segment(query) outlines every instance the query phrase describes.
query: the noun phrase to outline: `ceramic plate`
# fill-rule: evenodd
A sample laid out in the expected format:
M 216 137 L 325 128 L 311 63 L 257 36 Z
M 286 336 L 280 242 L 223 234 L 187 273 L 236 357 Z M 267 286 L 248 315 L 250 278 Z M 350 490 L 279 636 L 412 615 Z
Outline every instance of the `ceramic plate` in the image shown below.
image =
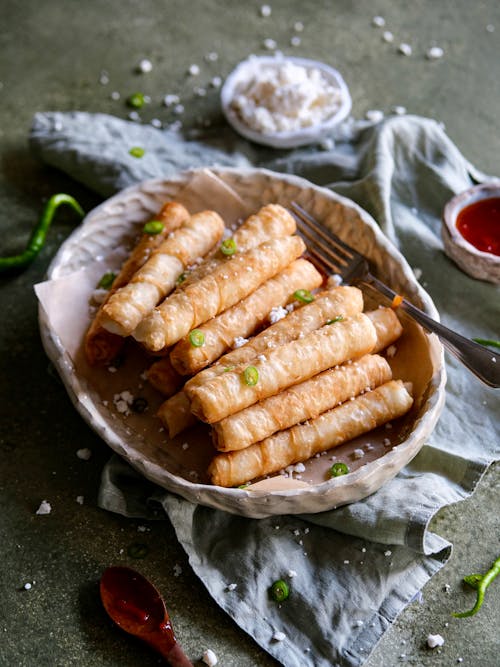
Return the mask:
M 88 214 L 82 224 L 64 243 L 49 268 L 48 281 L 38 286 L 40 328 L 45 349 L 61 375 L 73 403 L 84 419 L 108 445 L 151 481 L 191 501 L 245 516 L 258 517 L 291 513 L 321 512 L 366 497 L 395 475 L 415 456 L 435 426 L 444 401 L 445 374 L 442 347 L 435 335 L 428 335 L 409 319 L 402 320 L 404 333 L 396 345 L 397 353 L 389 360 L 395 377 L 412 383 L 415 402 L 410 413 L 387 428 L 382 428 L 349 442 L 307 462 L 299 480 L 279 475 L 242 489 L 226 489 L 208 484 L 205 471 L 214 452 L 203 424 L 169 441 L 155 413 L 162 399 L 144 380 L 144 371 L 151 359 L 131 345 L 122 364 L 115 371 L 88 368 L 81 350 L 81 342 L 89 322 L 89 298 L 100 276 L 107 270 L 119 267 L 126 247 L 145 221 L 152 218 L 167 199 L 183 200 L 192 212 L 210 206 L 221 212 L 229 223 L 242 215 L 242 205 L 250 214 L 271 201 L 287 206 L 293 199 L 370 259 L 377 275 L 437 320 L 438 314 L 430 298 L 419 285 L 406 261 L 382 233 L 372 218 L 353 202 L 299 178 L 263 170 L 218 169 L 185 172 L 170 180 L 152 180 L 130 187 L 108 200 Z M 124 390 L 147 399 L 148 408 L 143 414 L 123 414 L 117 408 L 117 398 Z M 327 476 L 333 458 L 347 462 L 351 472 L 345 476 L 332 479 Z M 366 293 L 367 309 L 384 302 Z M 354 456 L 354 450 L 361 448 L 366 454 L 360 460 Z

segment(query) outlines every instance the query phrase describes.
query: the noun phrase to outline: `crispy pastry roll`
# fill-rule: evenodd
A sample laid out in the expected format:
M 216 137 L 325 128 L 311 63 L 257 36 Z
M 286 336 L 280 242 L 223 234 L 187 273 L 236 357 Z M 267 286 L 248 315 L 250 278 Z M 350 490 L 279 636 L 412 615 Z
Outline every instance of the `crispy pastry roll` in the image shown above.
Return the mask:
M 338 364 L 361 357 L 372 350 L 376 342 L 375 328 L 368 317 L 361 312 L 352 317 L 321 328 L 278 348 L 268 350 L 267 354 L 251 360 L 251 364 L 242 371 L 237 369 L 228 371 L 197 386 L 184 387 L 191 402 L 191 411 L 204 422 L 214 423 L 288 387 L 294 385 Z
M 184 268 L 208 252 L 223 236 L 224 224 L 220 216 L 215 211 L 204 211 L 194 215 L 181 227 L 164 240 L 147 261 L 134 275 L 129 283 L 115 292 L 103 308 L 102 325 L 111 332 L 124 336 L 130 335 L 140 322 L 174 287 Z
M 197 418 L 192 414 L 190 401 L 185 392 L 181 391 L 162 403 L 157 412 L 157 416 L 159 417 L 166 428 L 171 439 L 179 433 L 188 428 L 194 425 L 198 422 Z
M 405 414 L 411 407 L 413 400 L 402 382 L 393 380 L 337 407 L 304 424 L 299 424 L 285 431 L 280 432 L 260 442 L 240 450 L 217 455 L 211 462 L 208 471 L 213 484 L 226 487 L 236 486 L 261 476 L 279 471 L 294 463 L 306 460 L 316 454 L 341 444 Z
M 184 382 L 184 378 L 176 371 L 170 362 L 169 357 L 167 356 L 152 364 L 146 372 L 147 379 L 151 385 L 166 397 L 171 397 L 181 388 Z
M 145 263 L 150 258 L 151 254 L 165 239 L 171 233 L 189 219 L 189 213 L 185 207 L 176 202 L 167 202 L 162 208 L 155 220 L 163 222 L 163 228 L 158 234 L 143 233 L 135 247 L 117 275 L 105 300 L 101 305 L 86 334 L 84 344 L 87 360 L 91 365 L 108 364 L 119 354 L 124 342 L 123 337 L 113 334 L 102 327 L 101 320 L 103 307 L 114 293 L 129 282 L 133 276 Z
M 316 417 L 349 399 L 389 381 L 392 377 L 391 369 L 385 359 L 377 355 L 366 355 L 357 361 L 321 373 L 302 383 L 298 384 L 228 417 L 213 425 L 212 437 L 216 448 L 221 451 L 230 451 L 244 448 L 255 442 L 263 440 L 278 431 L 284 430 L 299 423 Z
M 304 259 L 298 259 L 278 274 L 267 281 L 244 299 L 198 328 L 204 340 L 200 346 L 194 346 L 188 335 L 177 343 L 170 354 L 171 363 L 179 373 L 186 375 L 195 373 L 220 357 L 227 349 L 232 347 L 237 337 L 245 338 L 250 335 L 267 320 L 270 312 L 273 308 L 284 305 L 293 299 L 293 293 L 299 289 L 313 290 L 321 285 L 323 279 L 321 275 L 311 263 Z
M 283 238 L 271 240 L 247 252 L 234 255 L 232 259 L 188 287 L 173 294 L 140 323 L 133 335 L 151 351 L 156 352 L 174 344 L 196 327 L 222 312 L 247 296 L 267 280 L 282 270 L 304 252 L 306 246 L 299 236 L 288 236 Z
M 401 336 L 403 328 L 394 310 L 390 308 L 383 307 L 366 313 L 375 327 L 377 334 L 377 341 L 374 352 L 379 352 L 391 344 Z

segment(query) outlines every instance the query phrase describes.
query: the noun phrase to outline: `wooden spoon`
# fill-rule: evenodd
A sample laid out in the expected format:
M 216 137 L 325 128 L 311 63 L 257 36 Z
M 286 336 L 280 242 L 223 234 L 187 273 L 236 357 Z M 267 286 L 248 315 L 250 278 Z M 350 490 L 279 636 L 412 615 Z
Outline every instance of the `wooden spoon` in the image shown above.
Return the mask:
M 105 570 L 100 581 L 100 594 L 105 610 L 114 622 L 124 631 L 141 639 L 157 651 L 169 662 L 172 667 L 194 667 L 177 642 L 169 616 L 164 602 L 156 588 L 142 575 L 131 568 L 120 566 L 113 566 Z

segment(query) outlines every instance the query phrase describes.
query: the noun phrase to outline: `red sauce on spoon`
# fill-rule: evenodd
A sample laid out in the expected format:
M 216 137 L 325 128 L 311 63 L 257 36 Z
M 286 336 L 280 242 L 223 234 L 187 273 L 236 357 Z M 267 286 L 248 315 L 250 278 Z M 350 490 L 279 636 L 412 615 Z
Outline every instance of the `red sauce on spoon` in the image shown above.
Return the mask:
M 192 667 L 192 664 L 183 652 L 176 640 L 170 619 L 163 600 L 154 586 L 142 575 L 130 568 L 117 566 L 108 568 L 102 575 L 100 583 L 100 593 L 103 604 L 108 614 L 119 627 L 128 633 L 140 638 L 146 642 L 168 660 L 172 667 Z
M 480 251 L 489 253 L 500 256 L 500 197 L 492 197 L 477 201 L 467 206 L 458 214 L 456 224 L 457 229 L 464 238 L 468 242 Z

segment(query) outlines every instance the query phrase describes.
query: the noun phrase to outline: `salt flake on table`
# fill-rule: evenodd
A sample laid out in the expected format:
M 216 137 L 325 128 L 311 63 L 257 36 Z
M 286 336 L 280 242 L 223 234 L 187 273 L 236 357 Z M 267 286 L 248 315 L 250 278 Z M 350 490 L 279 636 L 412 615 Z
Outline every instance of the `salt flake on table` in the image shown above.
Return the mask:
M 426 54 L 427 59 L 432 60 L 438 59 L 442 58 L 444 54 L 444 50 L 442 48 L 438 46 L 434 46 L 434 47 L 429 48 Z
M 372 20 L 372 25 L 375 27 L 384 27 L 386 23 L 385 19 L 381 16 L 374 16 Z
M 76 497 L 76 501 L 78 504 L 83 505 L 84 501 L 84 496 L 82 495 L 80 495 Z
M 392 32 L 388 31 L 384 31 L 382 38 L 385 42 L 390 43 L 392 43 L 394 40 L 394 36 Z
M 215 667 L 216 664 L 217 666 L 218 660 L 213 650 L 209 649 L 208 649 L 206 650 L 205 650 L 202 657 L 202 661 L 210 667 Z
M 412 55 L 412 46 L 406 43 L 401 43 L 398 48 L 398 50 L 401 54 L 405 56 L 409 56 Z
M 153 66 L 150 60 L 146 59 L 142 59 L 138 64 L 137 69 L 140 73 L 148 73 L 152 71 L 153 67 Z
M 266 38 L 263 42 L 263 44 L 264 48 L 268 50 L 272 50 L 276 49 L 277 44 L 275 40 L 270 38 Z
M 272 10 L 272 8 L 268 5 L 262 5 L 260 9 L 260 15 L 263 17 L 267 17 L 271 16 Z
M 285 640 L 286 638 L 286 634 L 280 631 L 276 631 L 273 635 L 273 640 L 280 642 Z
M 47 500 L 43 500 L 40 504 L 39 508 L 36 510 L 36 514 L 39 515 L 45 515 L 50 514 L 51 510 L 52 509 L 50 504 Z
M 429 648 L 434 648 L 438 647 L 443 646 L 445 642 L 443 637 L 439 634 L 434 635 L 430 634 L 429 634 L 426 641 Z
M 88 448 L 82 448 L 78 450 L 77 449 L 76 455 L 79 459 L 84 460 L 86 461 L 90 459 L 92 455 L 92 451 Z

